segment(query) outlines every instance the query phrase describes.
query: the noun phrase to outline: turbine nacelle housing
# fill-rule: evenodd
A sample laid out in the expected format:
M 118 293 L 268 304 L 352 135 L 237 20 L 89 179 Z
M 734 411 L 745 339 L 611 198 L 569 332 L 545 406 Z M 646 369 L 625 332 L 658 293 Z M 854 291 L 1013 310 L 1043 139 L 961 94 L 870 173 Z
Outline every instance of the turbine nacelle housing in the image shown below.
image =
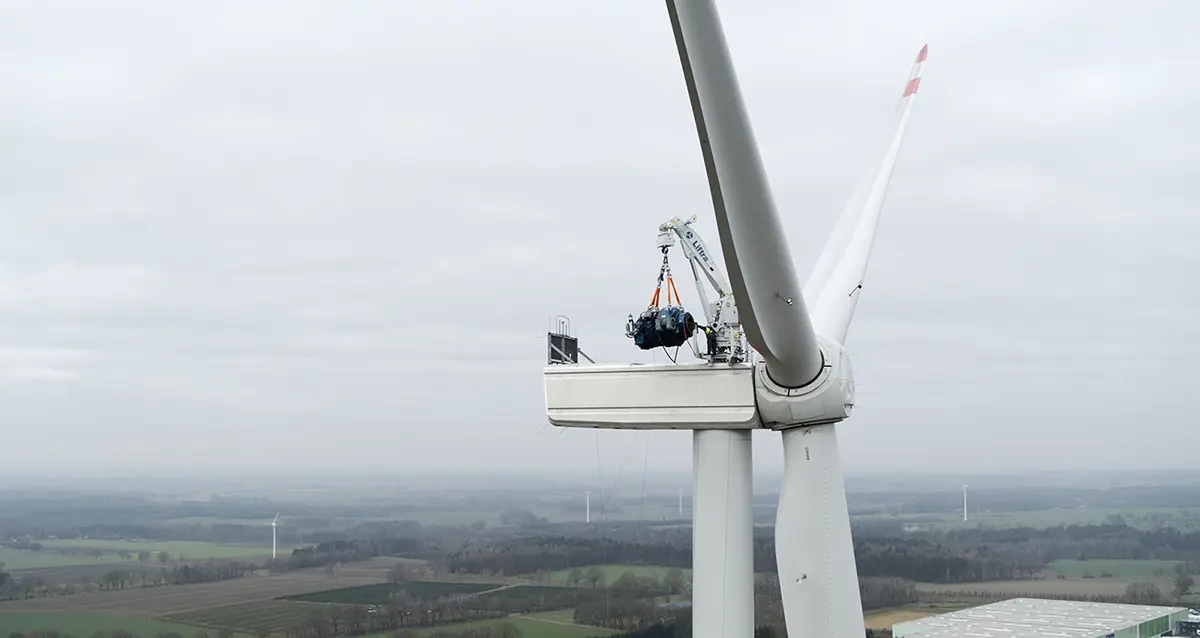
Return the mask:
M 842 345 L 835 341 L 818 335 L 817 340 L 823 363 L 818 376 L 807 385 L 797 388 L 786 388 L 774 382 L 768 373 L 766 363 L 760 362 L 755 365 L 756 404 L 763 427 L 779 430 L 838 422 L 849 417 L 853 408 L 855 391 L 852 368 L 849 357 Z
M 787 389 L 771 381 L 764 363 L 723 365 L 709 364 L 620 365 L 553 365 L 545 368 L 543 377 L 548 419 L 554 426 L 613 429 L 709 429 L 746 430 L 766 428 L 780 430 L 838 422 L 848 417 L 854 405 L 854 381 L 849 359 L 843 347 L 833 340 L 817 337 L 824 364 L 815 381 L 801 388 Z

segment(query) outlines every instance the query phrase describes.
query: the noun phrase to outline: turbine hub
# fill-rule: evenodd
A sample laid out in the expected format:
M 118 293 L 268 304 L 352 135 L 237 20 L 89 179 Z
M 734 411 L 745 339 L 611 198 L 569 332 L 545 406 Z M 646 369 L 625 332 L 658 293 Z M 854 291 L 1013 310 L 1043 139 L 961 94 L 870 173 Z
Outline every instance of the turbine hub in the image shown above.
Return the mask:
M 757 406 L 763 427 L 780 430 L 839 422 L 849 417 L 853 408 L 855 391 L 852 368 L 849 357 L 840 343 L 818 335 L 817 340 L 823 359 L 823 366 L 817 377 L 807 385 L 799 388 L 785 388 L 771 380 L 764 363 L 760 362 L 755 365 L 754 381 Z

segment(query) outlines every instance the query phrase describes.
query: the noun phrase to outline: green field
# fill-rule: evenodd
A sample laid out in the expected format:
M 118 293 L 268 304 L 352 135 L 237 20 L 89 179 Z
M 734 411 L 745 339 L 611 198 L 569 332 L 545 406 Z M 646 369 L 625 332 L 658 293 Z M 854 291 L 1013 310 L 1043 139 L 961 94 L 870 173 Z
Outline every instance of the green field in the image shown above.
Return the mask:
M 598 565 L 604 574 L 606 584 L 610 584 L 620 578 L 624 573 L 629 572 L 638 577 L 651 577 L 661 580 L 672 568 L 663 566 L 641 565 L 613 565 Z M 553 584 L 567 585 L 569 575 L 572 569 L 550 572 L 546 575 Z M 581 568 L 585 573 L 593 566 L 587 566 Z M 682 569 L 685 575 L 690 575 L 690 569 Z M 585 582 L 582 586 L 587 586 Z
M 16 550 L 0 546 L 0 563 L 4 563 L 6 569 L 10 571 L 94 564 L 98 562 L 116 563 L 121 560 L 116 554 L 110 554 L 103 556 L 98 560 L 94 557 L 83 555 L 61 555 L 56 552 Z
M 463 632 L 469 629 L 487 627 L 491 628 L 503 623 L 511 623 L 520 633 L 521 638 L 588 638 L 611 635 L 616 632 L 607 629 L 573 624 L 559 620 L 559 616 L 543 614 L 530 614 L 532 615 L 493 620 L 464 623 L 444 624 L 437 627 L 417 630 L 417 636 L 427 636 L 435 629 L 440 632 Z M 373 635 L 371 638 L 391 638 L 392 632 Z M 552 612 L 553 615 L 561 612 Z
M 305 622 L 314 609 L 325 611 L 326 607 L 313 603 L 277 600 L 269 600 L 212 608 L 170 616 L 170 620 L 214 627 L 223 627 L 246 632 L 252 632 L 258 629 L 265 629 L 272 632 L 282 633 Z
M 269 557 L 271 552 L 269 542 L 261 547 L 229 545 L 200 541 L 132 541 L 97 539 L 59 539 L 53 540 L 39 541 L 45 549 L 75 549 L 84 550 L 97 549 L 110 552 L 125 551 L 136 553 L 140 551 L 167 552 L 172 558 L 203 559 L 213 558 L 228 559 L 236 558 Z M 280 552 L 290 552 L 291 548 L 280 548 Z
M 143 638 L 153 638 L 158 632 L 175 632 L 189 638 L 199 631 L 198 627 L 182 624 L 147 620 L 138 618 L 90 613 L 52 613 L 0 612 L 0 636 L 6 636 L 15 632 L 25 633 L 37 630 L 50 629 L 66 634 L 87 637 L 98 631 L 110 631 L 116 629 L 123 629 Z
M 292 601 L 273 600 L 215 608 L 176 615 L 171 619 L 183 622 L 201 624 L 211 627 L 227 627 L 246 632 L 262 629 L 281 634 L 294 627 L 305 622 L 313 609 L 328 609 L 322 604 Z M 424 628 L 416 630 L 419 636 L 427 636 L 432 630 L 460 632 L 471 628 L 490 627 L 506 622 L 513 624 L 521 633 L 521 638 L 586 638 L 609 635 L 616 632 L 606 629 L 572 624 L 573 609 L 554 612 L 533 614 L 526 616 L 475 622 L 442 624 L 435 628 Z M 171 625 L 188 627 L 183 636 L 191 636 L 197 628 L 184 625 Z M 392 632 L 374 634 L 379 638 L 391 638 Z
M 472 594 L 496 588 L 500 585 L 484 583 L 435 582 L 427 581 L 415 581 L 401 584 L 386 584 L 370 585 L 329 590 L 293 596 L 283 597 L 287 600 L 320 603 L 372 605 L 382 605 L 388 603 L 393 592 L 405 591 L 412 598 L 429 599 Z
M 147 551 L 155 554 L 166 552 L 172 561 L 183 558 L 191 561 L 213 559 L 248 559 L 269 557 L 271 551 L 269 546 L 261 547 L 230 545 L 199 541 L 130 541 L 94 539 L 58 539 L 39 541 L 44 549 L 37 551 L 17 550 L 0 546 L 0 561 L 11 571 L 110 563 L 136 562 L 136 553 Z M 135 558 L 125 561 L 117 554 L 122 551 L 130 552 Z M 92 549 L 104 552 L 100 557 L 87 555 Z M 281 553 L 291 552 L 289 548 L 280 548 Z
M 569 624 L 574 624 L 574 609 L 563 609 L 554 611 L 542 612 L 524 615 L 522 618 Z
M 1118 560 L 1094 559 L 1092 560 L 1059 560 L 1053 561 L 1047 566 L 1048 570 L 1062 573 L 1070 577 L 1081 577 L 1085 576 L 1098 577 L 1108 575 L 1112 577 L 1124 579 L 1137 578 L 1150 578 L 1161 575 L 1166 576 L 1171 576 L 1178 561 L 1154 560 Z

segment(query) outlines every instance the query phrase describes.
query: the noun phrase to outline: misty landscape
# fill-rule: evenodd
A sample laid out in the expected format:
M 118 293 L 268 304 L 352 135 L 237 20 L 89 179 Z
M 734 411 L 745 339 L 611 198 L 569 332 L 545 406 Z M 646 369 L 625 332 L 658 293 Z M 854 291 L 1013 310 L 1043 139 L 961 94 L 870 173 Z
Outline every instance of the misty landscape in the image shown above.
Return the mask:
M 315 2 L 0 0 L 0 638 L 1135 638 L 1200 635 L 1200 432 L 1195 426 L 1200 355 L 1194 115 L 1200 108 L 1196 2 L 868 0 L 859 3 L 705 0 Z
M 0 493 L 0 562 L 0 629 L 6 635 L 92 635 L 193 636 L 530 636 L 687 635 L 691 578 L 691 493 L 678 490 L 690 477 L 636 472 L 611 490 L 592 490 L 589 523 L 587 478 L 508 474 L 464 480 L 447 477 L 448 487 L 436 487 L 437 475 L 407 476 L 168 478 L 147 487 L 144 480 L 35 481 Z M 866 627 L 883 630 L 902 619 L 1018 596 L 1087 601 L 1197 605 L 1192 575 L 1200 571 L 1200 473 L 1177 474 L 1166 481 L 1158 473 L 1105 475 L 1035 473 L 1019 475 L 972 475 L 965 522 L 960 476 L 854 475 L 847 480 Z M 770 528 L 778 495 L 765 490 L 756 495 L 755 596 L 758 636 L 780 635 L 781 615 Z M 271 523 L 277 512 L 277 556 L 272 562 Z

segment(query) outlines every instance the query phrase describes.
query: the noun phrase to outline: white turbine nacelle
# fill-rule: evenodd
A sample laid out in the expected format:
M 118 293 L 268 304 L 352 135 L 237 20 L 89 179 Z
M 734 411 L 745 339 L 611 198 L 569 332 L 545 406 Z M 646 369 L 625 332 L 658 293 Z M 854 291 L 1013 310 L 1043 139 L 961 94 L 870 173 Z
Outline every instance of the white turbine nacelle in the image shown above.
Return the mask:
M 544 385 L 548 419 L 554 426 L 614 429 L 785 429 L 838 422 L 849 417 L 854 403 L 854 384 L 850 359 L 840 344 L 818 336 L 818 342 L 825 364 L 817 378 L 802 388 L 785 389 L 770 379 L 764 363 L 727 365 L 695 364 L 643 365 L 549 366 L 544 370 Z
M 754 369 L 750 364 L 714 365 L 703 363 L 659 365 L 554 365 L 544 368 L 544 386 L 548 420 L 553 425 L 563 427 L 626 429 L 753 429 L 761 427 L 755 398 Z

